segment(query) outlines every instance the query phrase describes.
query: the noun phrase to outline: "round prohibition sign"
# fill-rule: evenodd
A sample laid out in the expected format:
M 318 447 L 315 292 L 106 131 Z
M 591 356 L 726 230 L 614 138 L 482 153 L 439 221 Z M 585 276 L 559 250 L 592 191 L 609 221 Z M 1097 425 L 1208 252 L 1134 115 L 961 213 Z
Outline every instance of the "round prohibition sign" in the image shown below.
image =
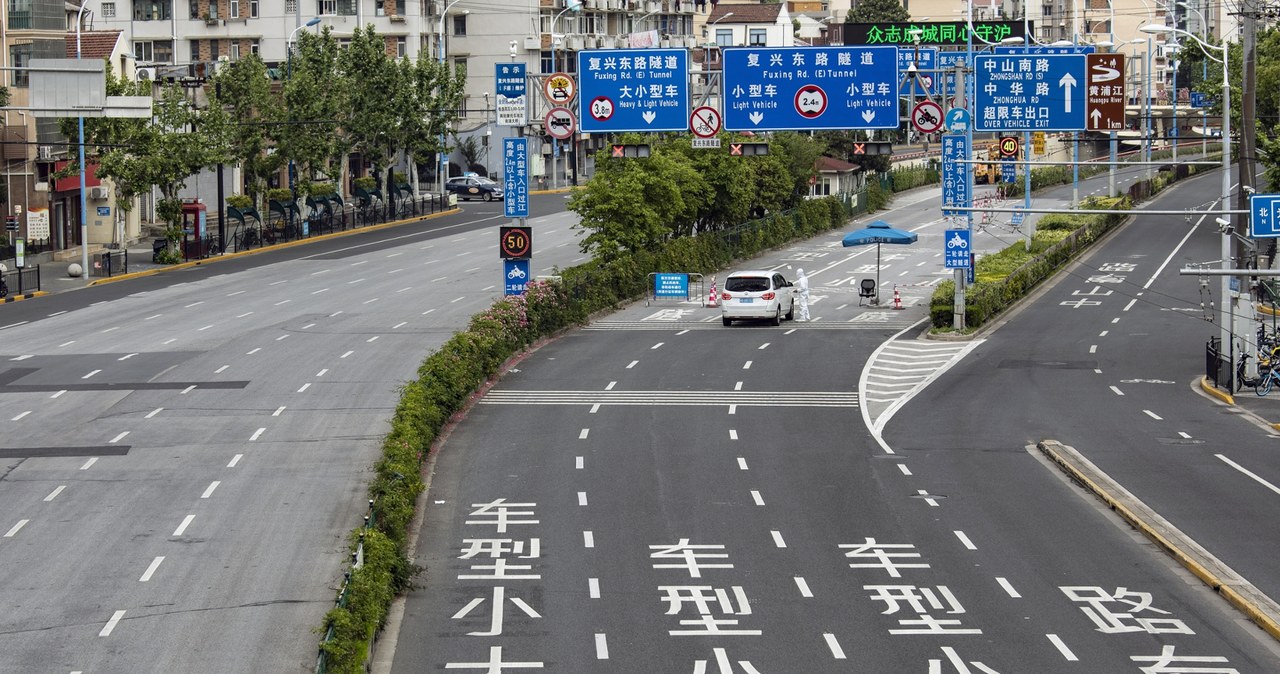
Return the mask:
M 690 131 L 698 138 L 710 138 L 715 136 L 720 130 L 722 123 L 721 115 L 715 108 L 703 106 L 695 109 L 690 117 Z
M 944 117 L 940 104 L 930 101 L 922 101 L 915 106 L 912 112 L 911 119 L 914 126 L 922 133 L 932 133 L 942 128 Z
M 604 122 L 608 120 L 613 116 L 615 108 L 613 101 L 607 97 L 603 96 L 599 96 L 591 101 L 589 108 L 589 113 L 593 119 L 599 122 Z
M 803 117 L 807 119 L 815 119 L 824 113 L 828 103 L 828 98 L 825 92 L 821 87 L 811 84 L 807 84 L 799 88 L 795 96 L 794 103 L 796 111 Z
M 562 107 L 554 107 L 549 110 L 544 120 L 544 124 L 548 134 L 559 140 L 569 139 L 576 131 L 576 121 L 569 109 Z
M 1016 158 L 1019 152 L 1019 141 L 1017 137 L 1007 136 L 1001 138 L 999 142 L 999 151 L 1003 158 Z

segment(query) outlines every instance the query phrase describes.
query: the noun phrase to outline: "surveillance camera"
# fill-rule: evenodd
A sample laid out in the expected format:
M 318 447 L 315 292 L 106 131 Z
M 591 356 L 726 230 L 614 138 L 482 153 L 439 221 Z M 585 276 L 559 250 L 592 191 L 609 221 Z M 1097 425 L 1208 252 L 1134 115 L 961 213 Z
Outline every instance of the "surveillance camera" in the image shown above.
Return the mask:
M 1256 191 L 1253 187 L 1246 185 L 1241 185 L 1242 189 L 1248 194 L 1252 194 L 1256 193 Z
M 1221 217 L 1216 217 L 1216 223 L 1223 227 L 1229 227 L 1231 223 L 1227 218 Z

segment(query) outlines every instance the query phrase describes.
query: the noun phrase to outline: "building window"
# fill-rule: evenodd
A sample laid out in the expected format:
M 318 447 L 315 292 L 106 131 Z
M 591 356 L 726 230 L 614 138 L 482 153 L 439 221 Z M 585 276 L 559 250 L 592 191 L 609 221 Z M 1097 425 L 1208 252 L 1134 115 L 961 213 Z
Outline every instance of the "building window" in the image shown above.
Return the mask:
M 455 57 L 454 60 L 455 72 L 458 72 L 461 78 L 465 79 L 467 72 L 467 57 Z
M 260 45 L 259 41 L 255 39 L 250 44 L 250 53 L 254 55 L 260 55 Z
M 285 13 L 288 17 L 288 15 L 295 15 L 297 11 L 297 0 L 286 0 L 285 5 Z
M 258 18 L 259 14 L 259 0 L 250 0 L 249 4 L 250 18 Z
M 749 31 L 749 46 L 767 46 L 767 30 L 762 28 L 751 28 Z
M 397 58 L 403 58 L 407 56 L 407 37 L 401 36 L 397 38 Z
M 102 5 L 102 11 L 104 18 L 114 18 L 116 14 L 115 2 L 104 2 Z
M 135 21 L 169 20 L 172 16 L 172 0 L 135 0 L 133 7 L 134 17 Z
M 167 40 L 162 41 L 134 41 L 134 53 L 135 59 L 139 62 L 162 63 L 171 62 L 173 58 L 172 42 Z
M 220 49 L 219 51 L 220 40 L 213 39 L 209 41 L 210 47 L 210 61 L 217 61 L 220 56 Z
M 190 61 L 193 63 L 201 61 L 200 48 L 200 40 L 190 40 L 189 44 L 190 48 Z
M 715 41 L 718 46 L 723 47 L 728 47 L 733 46 L 733 30 L 728 28 L 716 28 L 716 37 Z
M 232 61 L 238 61 L 241 55 L 240 50 L 240 44 L 236 41 L 233 40 L 229 46 L 229 59 Z
M 337 13 L 336 0 L 319 0 L 318 9 L 318 15 L 336 15 Z
M 25 68 L 29 66 L 32 52 L 32 44 L 19 44 L 10 47 L 10 59 L 11 65 L 15 68 Z M 11 85 L 17 88 L 28 88 L 30 75 L 27 70 L 13 70 L 11 76 Z
M 201 18 L 200 0 L 189 0 L 189 18 L 192 20 L 196 20 Z
M 554 59 L 554 53 L 551 51 L 540 51 L 540 72 L 546 74 L 555 72 Z
M 239 0 L 229 0 L 229 19 L 236 19 L 240 18 L 240 9 Z
M 453 34 L 456 36 L 465 36 L 467 33 L 467 15 L 463 14 L 453 16 Z

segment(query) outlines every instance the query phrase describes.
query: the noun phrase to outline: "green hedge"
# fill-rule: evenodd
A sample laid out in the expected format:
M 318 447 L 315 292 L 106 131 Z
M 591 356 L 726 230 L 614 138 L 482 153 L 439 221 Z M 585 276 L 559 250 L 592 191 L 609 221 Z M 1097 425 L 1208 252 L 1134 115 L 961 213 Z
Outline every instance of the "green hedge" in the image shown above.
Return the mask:
M 369 490 L 375 509 L 370 528 L 359 527 L 351 533 L 351 550 L 362 542 L 364 565 L 350 572 L 347 588 L 318 631 L 327 636 L 320 646 L 320 672 L 362 673 L 371 638 L 382 625 L 394 596 L 409 589 L 419 569 L 408 561 L 407 531 L 415 512 L 415 501 L 422 491 L 421 465 L 441 429 L 483 384 L 498 373 L 502 364 L 540 339 L 587 320 L 590 315 L 644 295 L 649 273 L 678 270 L 709 272 L 798 239 L 804 239 L 845 224 L 849 212 L 841 199 L 808 200 L 792 211 L 772 215 L 719 234 L 673 240 L 663 251 L 632 254 L 605 264 L 594 261 L 561 271 L 561 282 L 532 282 L 524 295 L 503 298 L 472 318 L 467 330 L 458 333 L 427 358 L 417 370 L 417 378 L 403 387 Z

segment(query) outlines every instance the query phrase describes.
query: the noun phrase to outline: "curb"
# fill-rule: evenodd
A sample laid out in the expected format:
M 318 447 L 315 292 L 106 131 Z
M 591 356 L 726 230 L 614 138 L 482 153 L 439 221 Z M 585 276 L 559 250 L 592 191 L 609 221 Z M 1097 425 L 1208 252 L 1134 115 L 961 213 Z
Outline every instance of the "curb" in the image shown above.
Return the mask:
M 11 295 L 3 298 L 3 303 L 11 303 L 42 296 L 49 294 L 47 291 L 36 291 L 34 292 L 17 295 Z
M 1045 440 L 1035 444 L 1038 449 L 1072 478 L 1102 500 L 1113 511 L 1139 531 L 1276 640 L 1280 640 L 1280 605 L 1259 590 L 1143 504 L 1095 467 L 1075 450 L 1054 440 Z M 1113 495 L 1112 491 L 1122 493 L 1124 498 Z
M 1207 381 L 1207 376 L 1202 376 L 1199 381 L 1200 388 L 1207 394 L 1216 398 L 1229 405 L 1236 405 L 1233 396 L 1220 390 L 1215 386 L 1211 384 Z
M 354 228 L 261 247 L 254 249 L 222 254 L 216 257 L 190 261 L 91 281 L 84 287 L 91 287 L 136 278 L 149 276 L 174 270 L 191 268 L 210 263 L 258 254 L 267 251 L 273 251 L 352 235 L 358 232 L 377 231 L 412 223 L 425 221 L 461 212 L 459 207 L 454 208 L 425 216 Z

